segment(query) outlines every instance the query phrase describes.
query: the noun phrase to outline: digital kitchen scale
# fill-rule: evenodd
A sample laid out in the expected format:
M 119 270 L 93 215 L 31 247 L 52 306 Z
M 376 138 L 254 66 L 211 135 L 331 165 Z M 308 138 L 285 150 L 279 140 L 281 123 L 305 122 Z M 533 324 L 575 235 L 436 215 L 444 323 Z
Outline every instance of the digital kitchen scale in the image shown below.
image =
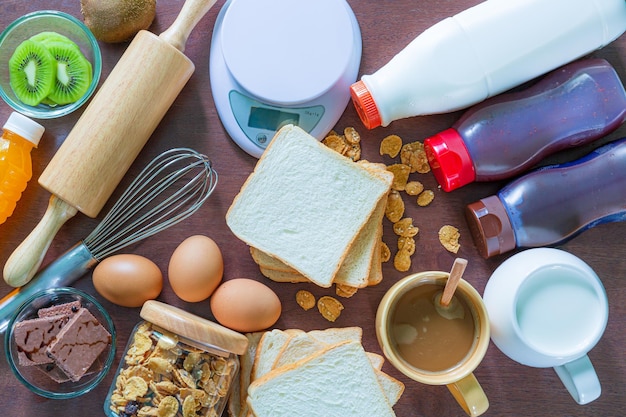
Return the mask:
M 228 134 L 245 151 L 256 158 L 260 157 L 277 130 L 287 124 L 297 125 L 320 140 L 335 126 L 350 100 L 349 86 L 356 81 L 360 63 L 362 46 L 359 25 L 349 5 L 345 0 L 228 0 L 218 14 L 212 37 L 210 55 L 210 81 L 217 112 Z

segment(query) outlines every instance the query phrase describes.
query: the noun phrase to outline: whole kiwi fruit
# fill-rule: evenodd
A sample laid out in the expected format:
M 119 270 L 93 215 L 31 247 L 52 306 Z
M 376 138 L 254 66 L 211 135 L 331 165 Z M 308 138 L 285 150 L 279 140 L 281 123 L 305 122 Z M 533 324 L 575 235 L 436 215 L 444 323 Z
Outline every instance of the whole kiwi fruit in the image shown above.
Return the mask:
M 85 24 L 93 33 L 98 40 L 109 43 L 116 43 L 128 41 L 138 32 L 143 29 L 148 29 L 155 17 L 156 13 L 156 0 L 81 0 L 81 12 L 83 15 Z

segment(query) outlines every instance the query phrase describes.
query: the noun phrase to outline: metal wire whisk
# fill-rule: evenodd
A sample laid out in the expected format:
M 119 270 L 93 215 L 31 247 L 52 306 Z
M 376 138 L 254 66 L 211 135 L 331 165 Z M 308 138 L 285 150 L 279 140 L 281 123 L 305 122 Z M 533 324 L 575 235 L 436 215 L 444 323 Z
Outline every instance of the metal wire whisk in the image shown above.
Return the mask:
M 99 261 L 122 248 L 159 232 L 185 219 L 195 212 L 213 192 L 218 180 L 217 172 L 213 170 L 210 160 L 205 156 L 191 149 L 183 148 L 176 148 L 163 153 L 150 162 L 134 180 L 99 224 L 82 242 L 90 249 L 93 256 Z
M 212 193 L 218 181 L 218 176 L 210 161 L 206 156 L 188 148 L 175 148 L 161 154 L 149 163 L 133 181 L 95 229 L 84 239 L 36 274 L 28 284 L 15 289 L 0 301 L 0 332 L 4 332 L 15 309 L 36 292 L 56 287 L 69 286 L 106 257 L 123 248 L 155 234 L 187 218 L 198 210 Z

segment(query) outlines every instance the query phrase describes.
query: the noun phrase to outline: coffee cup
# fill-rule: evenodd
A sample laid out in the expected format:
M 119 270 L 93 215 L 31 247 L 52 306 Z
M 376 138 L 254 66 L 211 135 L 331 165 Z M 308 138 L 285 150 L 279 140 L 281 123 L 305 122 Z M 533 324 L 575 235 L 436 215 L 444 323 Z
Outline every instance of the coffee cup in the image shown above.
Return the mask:
M 534 248 L 518 253 L 503 262 L 494 272 L 487 283 L 484 293 L 484 301 L 489 313 L 492 341 L 507 356 L 520 364 L 540 368 L 552 367 L 577 403 L 586 404 L 598 398 L 601 392 L 600 382 L 587 353 L 596 345 L 604 331 L 608 320 L 608 303 L 606 293 L 600 280 L 592 268 L 579 258 L 563 250 L 551 248 Z
M 385 356 L 395 368 L 411 379 L 428 385 L 446 385 L 460 406 L 471 416 L 479 416 L 488 409 L 489 402 L 482 388 L 473 373 L 484 357 L 490 340 L 490 331 L 487 311 L 479 294 L 467 281 L 461 279 L 449 306 L 443 307 L 437 302 L 450 274 L 442 271 L 427 271 L 410 275 L 395 283 L 385 294 L 378 307 L 376 318 L 376 330 L 378 341 Z

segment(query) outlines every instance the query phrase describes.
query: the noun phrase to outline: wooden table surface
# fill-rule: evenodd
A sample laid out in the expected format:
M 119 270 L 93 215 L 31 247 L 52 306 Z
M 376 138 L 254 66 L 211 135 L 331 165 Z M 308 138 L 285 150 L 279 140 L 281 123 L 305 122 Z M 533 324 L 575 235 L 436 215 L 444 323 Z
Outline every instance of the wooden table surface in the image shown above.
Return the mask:
M 384 281 L 377 286 L 361 290 L 351 299 L 342 299 L 346 309 L 333 325 L 314 311 L 304 311 L 295 303 L 294 294 L 299 289 L 309 289 L 317 296 L 332 295 L 334 291 L 303 284 L 276 284 L 264 278 L 251 258 L 247 247 L 232 234 L 225 224 L 225 212 L 257 161 L 241 150 L 227 135 L 217 115 L 209 83 L 209 47 L 216 15 L 225 1 L 221 0 L 200 22 L 188 40 L 186 54 L 197 66 L 194 74 L 100 214 L 101 218 L 130 180 L 155 155 L 171 147 L 187 146 L 209 155 L 219 175 L 219 184 L 208 202 L 192 218 L 123 251 L 143 255 L 155 261 L 167 277 L 168 259 L 178 244 L 188 236 L 201 233 L 213 238 L 221 247 L 225 263 L 224 280 L 245 277 L 262 281 L 275 290 L 282 300 L 283 312 L 275 328 L 321 329 L 334 326 L 362 326 L 364 334 L 363 344 L 367 350 L 380 353 L 374 330 L 375 310 L 385 291 L 396 281 L 407 274 L 396 271 L 391 262 L 384 264 Z M 524 367 L 506 357 L 491 343 L 485 358 L 475 373 L 490 400 L 487 416 L 624 416 L 626 411 L 626 222 L 602 225 L 586 232 L 560 247 L 586 261 L 600 276 L 608 294 L 610 313 L 605 334 L 589 355 L 602 384 L 602 396 L 587 406 L 577 405 L 564 388 L 553 370 Z M 470 261 L 464 277 L 482 293 L 490 275 L 511 253 L 486 260 L 480 257 L 471 239 L 462 211 L 466 204 L 496 193 L 504 183 L 474 184 L 451 193 L 438 189 L 431 174 L 412 174 L 436 192 L 434 202 L 425 209 L 407 202 L 407 213 L 420 229 L 416 251 L 410 272 L 429 270 L 449 270 L 455 257 L 438 243 L 437 232 L 444 223 L 458 226 L 461 234 L 461 248 L 458 255 Z M 360 74 L 372 74 L 416 36 L 439 20 L 477 4 L 478 0 L 443 1 L 439 0 L 349 0 L 361 28 L 363 47 Z M 14 214 L 0 229 L 0 264 L 4 264 L 15 247 L 26 237 L 43 215 L 50 195 L 37 184 L 37 179 L 80 115 L 81 110 L 60 119 L 41 121 L 47 129 L 38 149 L 33 151 L 33 177 Z M 0 414 L 11 417 L 101 415 L 104 399 L 113 378 L 113 372 L 93 391 L 76 400 L 48 400 L 31 393 L 16 380 L 5 360 L 0 360 Z M 462 113 L 412 118 L 392 123 L 389 127 L 366 131 L 350 103 L 336 127 L 337 131 L 353 125 L 362 135 L 363 159 L 391 163 L 377 154 L 380 140 L 388 134 L 398 134 L 407 142 L 423 139 L 450 126 Z M 387 363 L 383 369 L 406 384 L 406 391 L 394 409 L 399 417 L 420 416 L 436 417 L 464 415 L 445 387 L 423 385 L 405 378 Z M 30 2 L 19 0 L 3 0 L 0 4 L 0 29 L 26 13 L 41 9 L 57 9 L 81 18 L 79 0 L 53 0 Z M 117 366 L 131 330 L 139 320 L 139 309 L 118 307 L 97 296 L 88 273 L 74 286 L 98 297 L 112 316 L 117 330 Z M 43 263 L 49 263 L 91 232 L 100 219 L 92 219 L 79 213 L 60 229 Z M 610 61 L 625 80 L 626 37 L 622 37 L 593 55 Z M 159 34 L 172 23 L 183 1 L 158 0 L 156 20 L 150 30 Z M 177 298 L 166 281 L 159 299 L 207 318 L 212 317 L 208 301 L 188 304 Z M 103 60 L 102 82 L 117 62 L 127 44 L 101 44 Z M 589 151 L 589 147 L 566 153 L 548 160 L 572 159 Z M 384 239 L 391 245 L 395 242 L 390 224 L 386 221 Z M 602 141 L 612 140 L 626 136 L 626 126 L 622 127 Z M 5 121 L 11 110 L 6 104 L 0 103 L 0 120 Z M 0 297 L 11 289 L 1 280 Z

